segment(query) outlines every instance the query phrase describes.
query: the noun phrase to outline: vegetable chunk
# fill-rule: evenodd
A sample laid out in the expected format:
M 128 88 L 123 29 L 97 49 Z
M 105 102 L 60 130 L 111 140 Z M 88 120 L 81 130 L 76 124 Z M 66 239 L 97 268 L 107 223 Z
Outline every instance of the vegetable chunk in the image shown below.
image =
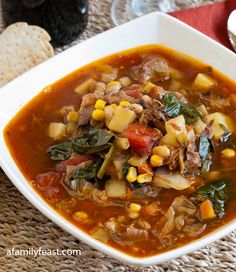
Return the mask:
M 118 106 L 116 110 L 109 123 L 108 124 L 108 128 L 113 131 L 121 133 L 124 129 L 126 129 L 129 125 L 130 124 L 135 121 L 136 117 L 136 115 L 134 111 L 123 108 L 125 107 L 119 106 Z

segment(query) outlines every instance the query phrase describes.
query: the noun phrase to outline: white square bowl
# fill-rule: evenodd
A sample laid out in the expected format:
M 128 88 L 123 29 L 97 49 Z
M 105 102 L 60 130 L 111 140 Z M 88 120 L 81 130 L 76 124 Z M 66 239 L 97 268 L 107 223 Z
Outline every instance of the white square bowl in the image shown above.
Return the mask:
M 197 31 L 176 19 L 170 16 L 161 13 L 155 12 L 100 34 L 69 49 L 36 67 L 15 80 L 0 90 L 0 164 L 2 168 L 14 184 L 31 203 L 45 215 L 68 232 L 93 247 L 123 262 L 131 264 L 147 266 L 163 262 L 190 252 L 199 248 L 225 235 L 236 228 L 236 219 L 226 225 L 206 236 L 176 249 L 149 257 L 140 258 L 132 257 L 96 240 L 75 226 L 58 214 L 35 192 L 19 170 L 7 148 L 3 135 L 3 131 L 5 126 L 16 113 L 28 102 L 46 86 L 84 65 L 108 55 L 120 51 L 130 48 L 147 44 L 161 44 L 191 56 L 203 62 L 212 66 L 219 71 L 236 81 L 236 56 L 234 53 Z

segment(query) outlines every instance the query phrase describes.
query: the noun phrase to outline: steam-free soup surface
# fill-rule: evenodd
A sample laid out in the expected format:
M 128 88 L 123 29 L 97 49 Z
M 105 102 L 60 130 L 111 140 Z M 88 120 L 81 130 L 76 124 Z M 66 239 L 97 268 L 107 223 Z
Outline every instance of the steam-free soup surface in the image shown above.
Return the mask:
M 236 162 L 235 112 L 236 104 L 235 84 L 218 73 L 213 68 L 166 48 L 156 45 L 148 45 L 112 55 L 81 68 L 46 88 L 19 112 L 5 128 L 5 139 L 12 155 L 23 174 L 37 192 L 60 214 L 95 238 L 133 256 L 149 256 L 178 247 L 201 237 L 235 218 L 236 210 L 236 182 L 235 178 Z

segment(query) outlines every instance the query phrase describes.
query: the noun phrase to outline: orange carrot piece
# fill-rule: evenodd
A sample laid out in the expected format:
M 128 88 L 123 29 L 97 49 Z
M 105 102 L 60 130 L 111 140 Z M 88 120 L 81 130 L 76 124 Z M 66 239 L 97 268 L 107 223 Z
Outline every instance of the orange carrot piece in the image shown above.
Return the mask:
M 208 220 L 216 218 L 216 216 L 215 211 L 214 211 L 212 202 L 208 199 L 204 201 L 200 204 L 200 213 L 202 220 Z

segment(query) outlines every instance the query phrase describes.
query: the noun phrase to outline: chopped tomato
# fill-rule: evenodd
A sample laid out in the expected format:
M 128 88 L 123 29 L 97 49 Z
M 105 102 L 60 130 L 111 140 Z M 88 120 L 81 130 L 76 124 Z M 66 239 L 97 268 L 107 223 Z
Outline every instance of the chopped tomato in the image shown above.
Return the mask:
M 142 164 L 144 165 L 138 166 L 138 172 L 139 174 L 143 174 L 147 173 L 153 175 L 153 173 L 150 167 L 147 163 Z
M 162 87 L 156 86 L 155 87 L 151 89 L 148 93 L 148 94 L 151 98 L 156 99 L 157 97 L 162 95 L 164 90 L 163 89 Z
M 60 184 L 60 182 L 62 178 L 62 174 L 55 172 L 51 172 L 44 173 L 37 176 L 36 179 L 36 183 L 35 181 L 36 186 L 40 191 L 44 191 L 45 190 L 49 187 L 54 184 Z
M 142 94 L 140 90 L 141 88 L 141 86 L 137 84 L 132 84 L 134 85 L 129 86 L 125 89 L 125 93 L 129 96 L 130 96 L 136 99 L 140 99 L 142 98 Z
M 61 181 L 63 177 L 63 175 L 59 173 L 55 172 L 46 172 L 48 173 L 44 173 L 37 176 L 36 179 L 35 186 L 36 184 L 37 189 L 41 191 L 43 195 L 49 202 L 54 203 L 63 199 L 66 197 L 66 192 L 64 188 L 61 184 Z
M 128 128 L 123 131 L 122 134 L 123 137 L 128 138 L 131 148 L 142 155 L 151 155 L 151 150 L 154 145 L 158 139 L 160 135 L 160 133 L 156 130 L 152 128 L 148 128 L 139 124 L 135 123 L 128 126 Z
M 69 165 L 77 165 L 81 163 L 86 161 L 93 160 L 93 157 L 88 155 L 78 155 L 80 156 L 76 156 L 69 159 L 61 162 L 56 165 L 56 171 L 61 172 L 65 172 L 66 170 L 66 166 Z
M 57 185 L 55 185 L 48 188 L 43 192 L 44 197 L 51 203 L 55 203 L 64 199 L 67 195 L 66 191 L 65 190 L 61 184 Z

